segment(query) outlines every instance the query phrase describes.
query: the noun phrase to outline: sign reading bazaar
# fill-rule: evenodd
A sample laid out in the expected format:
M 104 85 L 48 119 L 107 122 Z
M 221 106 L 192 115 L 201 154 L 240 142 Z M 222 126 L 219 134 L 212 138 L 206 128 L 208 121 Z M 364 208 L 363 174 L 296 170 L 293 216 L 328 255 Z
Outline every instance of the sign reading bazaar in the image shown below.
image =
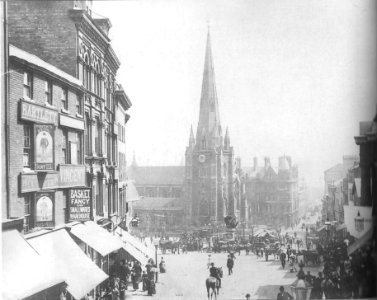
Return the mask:
M 70 189 L 69 194 L 69 221 L 85 221 L 90 220 L 91 216 L 91 188 L 76 188 L 74 189 Z

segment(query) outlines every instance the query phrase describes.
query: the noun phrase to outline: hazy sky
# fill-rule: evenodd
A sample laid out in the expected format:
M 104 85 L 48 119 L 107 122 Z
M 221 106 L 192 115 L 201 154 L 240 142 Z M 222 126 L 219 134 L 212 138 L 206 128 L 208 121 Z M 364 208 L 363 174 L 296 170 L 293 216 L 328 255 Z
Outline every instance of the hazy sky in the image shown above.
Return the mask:
M 93 9 L 96 13 L 110 18 L 112 25 L 110 32 L 113 47 L 122 64 L 118 74 L 118 82 L 122 84 L 133 105 L 129 112 L 131 117 L 127 127 L 128 165 L 132 160 L 132 154 L 135 150 L 138 165 L 176 165 L 182 163 L 189 136 L 190 124 L 196 130 L 199 114 L 199 106 L 208 21 L 210 26 L 215 73 L 222 127 L 229 126 L 230 138 L 236 155 L 241 156 L 243 165 L 250 166 L 253 156 L 258 156 L 261 165 L 264 156 L 269 156 L 273 164 L 277 163 L 278 156 L 285 154 L 292 156 L 294 162 L 298 163 L 302 174 L 313 184 L 322 184 L 323 171 L 342 160 L 342 154 L 359 154 L 353 138 L 359 132 L 359 121 L 371 121 L 376 111 L 376 18 L 374 1 L 285 0 L 165 1 L 94 1 Z

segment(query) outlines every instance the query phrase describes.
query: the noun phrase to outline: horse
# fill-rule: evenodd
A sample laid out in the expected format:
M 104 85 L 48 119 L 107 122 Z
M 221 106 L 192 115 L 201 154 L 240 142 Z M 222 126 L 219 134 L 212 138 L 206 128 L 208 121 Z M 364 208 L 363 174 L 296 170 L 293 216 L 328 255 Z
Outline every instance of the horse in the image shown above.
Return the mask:
M 219 294 L 219 288 L 220 288 L 218 279 L 215 278 L 210 276 L 210 277 L 207 278 L 205 282 L 206 286 L 208 299 L 212 299 L 213 294 L 215 296 L 214 299 L 217 299 L 217 295 Z M 219 268 L 217 268 L 216 267 L 218 276 L 221 278 L 223 277 L 223 272 L 222 267 Z M 210 289 L 212 290 L 210 294 Z

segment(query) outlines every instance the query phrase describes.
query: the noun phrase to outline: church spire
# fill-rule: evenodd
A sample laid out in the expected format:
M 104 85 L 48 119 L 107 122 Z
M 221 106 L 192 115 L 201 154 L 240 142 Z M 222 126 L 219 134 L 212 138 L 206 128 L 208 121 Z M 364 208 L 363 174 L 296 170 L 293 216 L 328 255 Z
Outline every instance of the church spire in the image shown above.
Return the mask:
M 219 146 L 218 144 L 220 140 L 219 136 L 221 129 L 217 95 L 215 82 L 215 78 L 211 45 L 211 40 L 209 28 L 208 28 L 206 49 L 203 77 L 200 106 L 199 122 L 198 125 L 196 139 L 197 141 L 201 139 L 203 130 L 204 129 L 207 134 L 208 146 L 213 147 Z

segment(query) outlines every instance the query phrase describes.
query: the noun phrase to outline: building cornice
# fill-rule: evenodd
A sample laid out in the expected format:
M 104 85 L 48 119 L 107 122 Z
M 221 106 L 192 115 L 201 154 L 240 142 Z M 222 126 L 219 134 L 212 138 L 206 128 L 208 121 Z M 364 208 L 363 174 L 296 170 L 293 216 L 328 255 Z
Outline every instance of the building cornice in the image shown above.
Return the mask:
M 72 9 L 69 14 L 76 24 L 76 28 L 85 34 L 87 38 L 91 39 L 99 48 L 103 51 L 105 60 L 108 64 L 110 68 L 115 75 L 120 65 L 120 61 L 113 50 L 111 46 L 109 37 L 104 34 L 91 19 L 84 10 L 78 9 Z

